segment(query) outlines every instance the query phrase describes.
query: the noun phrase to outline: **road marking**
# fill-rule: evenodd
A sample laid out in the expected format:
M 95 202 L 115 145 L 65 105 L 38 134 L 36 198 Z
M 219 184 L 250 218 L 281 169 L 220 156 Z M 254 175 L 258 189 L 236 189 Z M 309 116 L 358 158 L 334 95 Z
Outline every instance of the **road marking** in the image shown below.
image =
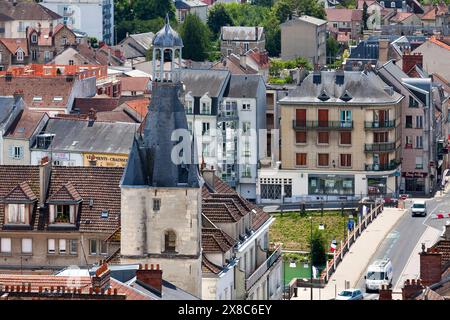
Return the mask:
M 385 237 L 388 239 L 395 239 L 400 237 L 400 235 L 398 231 L 396 230 L 395 230 L 391 232 Z

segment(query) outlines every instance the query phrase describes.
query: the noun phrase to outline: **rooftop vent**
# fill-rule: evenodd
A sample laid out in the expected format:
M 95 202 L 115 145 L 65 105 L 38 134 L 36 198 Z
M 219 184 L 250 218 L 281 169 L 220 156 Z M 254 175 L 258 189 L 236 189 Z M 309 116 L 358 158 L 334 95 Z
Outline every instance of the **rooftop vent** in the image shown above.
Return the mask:
M 316 84 L 321 84 L 321 74 L 319 70 L 318 72 L 314 72 L 313 75 L 313 83 Z
M 385 86 L 384 89 L 384 91 L 390 95 L 391 97 L 394 93 L 394 91 L 392 86 Z
M 326 101 L 330 99 L 330 97 L 324 89 L 323 88 L 319 96 L 318 95 L 318 99 L 322 101 Z
M 346 102 L 350 101 L 353 98 L 351 94 L 350 94 L 346 89 L 342 95 L 341 95 L 340 99 Z

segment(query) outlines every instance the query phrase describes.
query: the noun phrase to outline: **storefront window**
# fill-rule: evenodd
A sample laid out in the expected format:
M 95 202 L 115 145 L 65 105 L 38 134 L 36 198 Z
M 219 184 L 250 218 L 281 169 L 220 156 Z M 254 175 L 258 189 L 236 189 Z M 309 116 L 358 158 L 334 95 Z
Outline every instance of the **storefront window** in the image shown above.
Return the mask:
M 339 195 L 354 195 L 354 177 L 318 176 L 310 176 L 309 179 L 308 190 L 309 188 L 309 194 L 316 194 Z
M 368 178 L 368 193 L 369 195 L 376 194 L 386 194 L 386 178 Z
M 406 192 L 424 192 L 425 188 L 425 183 L 424 178 L 405 178 L 405 182 Z

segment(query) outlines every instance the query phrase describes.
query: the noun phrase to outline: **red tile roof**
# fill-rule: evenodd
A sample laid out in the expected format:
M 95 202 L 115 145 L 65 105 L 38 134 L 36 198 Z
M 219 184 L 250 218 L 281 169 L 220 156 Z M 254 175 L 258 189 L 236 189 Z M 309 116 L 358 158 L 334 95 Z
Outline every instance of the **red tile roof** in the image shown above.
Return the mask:
M 33 134 L 36 130 L 41 121 L 47 121 L 44 119 L 49 119 L 45 112 L 35 112 L 24 110 L 26 111 L 21 111 L 21 113 L 10 127 L 5 135 L 5 138 L 18 139 L 29 139 Z
M 222 270 L 222 268 L 213 263 L 209 260 L 203 255 L 202 258 L 202 272 L 206 273 L 210 273 L 219 274 Z
M 202 246 L 203 252 L 208 253 L 225 253 L 231 249 L 236 243 L 236 241 L 223 231 L 221 229 L 213 228 L 202 228 Z
M 448 12 L 449 12 L 448 8 L 445 4 L 441 3 L 441 4 L 432 7 L 426 12 L 422 15 L 421 19 L 424 20 L 436 20 L 436 16 L 443 15 Z
M 150 99 L 148 98 L 139 98 L 141 99 L 130 100 L 125 102 L 129 107 L 137 112 L 143 118 L 147 114 L 149 103 L 150 105 Z
M 327 21 L 330 22 L 344 22 L 361 21 L 362 19 L 362 10 L 356 9 L 342 9 L 332 8 L 328 8 L 326 9 L 325 9 Z
M 125 91 L 141 91 L 148 92 L 148 86 L 150 79 L 150 77 L 120 77 L 121 84 L 121 88 L 122 92 Z
M 25 56 L 28 56 L 28 48 L 27 39 L 25 38 L 0 38 L 0 43 L 1 41 L 8 50 L 9 50 L 11 54 L 15 54 L 20 47 L 24 53 Z
M 433 36 L 429 38 L 429 41 L 445 49 L 450 50 L 450 45 L 447 44 L 439 39 L 435 36 Z
M 90 109 L 92 108 L 99 112 L 100 111 L 112 111 L 119 106 L 119 98 L 103 98 L 93 97 L 91 98 L 77 98 L 74 100 L 73 109 L 79 109 L 80 114 L 88 114 Z
M 53 203 L 63 201 L 73 201 L 78 202 L 83 200 L 82 198 L 76 189 L 70 181 L 63 185 L 53 193 L 49 196 L 47 201 Z
M 34 201 L 38 199 L 30 187 L 27 182 L 24 181 L 19 184 L 10 191 L 4 198 L 4 200 L 9 202 L 12 201 L 17 201 L 15 200 L 21 201 L 25 200 L 26 201 Z

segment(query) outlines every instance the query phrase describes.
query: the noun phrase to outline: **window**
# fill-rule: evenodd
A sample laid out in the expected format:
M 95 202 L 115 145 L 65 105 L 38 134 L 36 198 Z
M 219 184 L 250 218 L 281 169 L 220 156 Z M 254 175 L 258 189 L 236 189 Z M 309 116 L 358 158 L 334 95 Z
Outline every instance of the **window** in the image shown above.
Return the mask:
M 202 135 L 204 135 L 209 136 L 210 134 L 210 123 L 208 122 L 203 122 L 202 125 Z
M 242 173 L 242 177 L 246 178 L 250 178 L 251 176 L 251 166 L 248 164 L 244 164 L 243 167 Z
M 242 110 L 245 111 L 249 111 L 251 110 L 251 106 L 250 103 L 243 103 L 242 106 Z
M 340 157 L 340 166 L 343 167 L 351 167 L 352 165 L 352 155 L 350 154 L 341 154 Z
M 106 241 L 102 241 L 101 243 L 100 250 L 100 254 L 103 255 L 107 255 L 108 253 L 107 247 L 107 243 Z
M 329 154 L 325 153 L 319 153 L 318 156 L 318 166 L 329 166 Z
M 352 119 L 352 114 L 351 110 L 342 110 L 341 109 L 340 114 L 341 127 L 351 127 Z
M 51 60 L 51 52 L 49 51 L 44 51 L 44 57 L 45 61 L 47 61 Z
M 48 253 L 50 254 L 54 254 L 55 252 L 55 239 L 48 239 Z
M 7 223 L 12 224 L 23 224 L 26 222 L 25 219 L 25 204 L 8 204 L 8 219 Z
M 244 50 L 247 51 L 249 50 L 249 43 L 244 43 Z
M 417 100 L 410 96 L 409 99 L 409 107 L 412 108 L 418 108 L 419 106 L 419 102 L 417 102 Z
M 406 116 L 406 119 L 405 128 L 412 128 L 412 116 Z
M 23 240 L 22 238 L 22 253 L 27 254 L 31 254 L 32 252 L 32 239 L 28 238 L 24 238 Z
M 209 157 L 210 153 L 209 147 L 209 143 L 202 143 L 202 155 L 208 157 Z
M 62 254 L 66 254 L 66 240 L 64 239 L 59 239 L 59 253 Z
M 412 137 L 410 136 L 406 136 L 405 139 L 406 140 L 405 143 L 405 148 L 412 148 Z
M 378 132 L 374 133 L 374 143 L 383 143 L 388 142 L 388 136 L 389 136 L 388 132 Z
M 380 4 L 383 8 L 385 5 L 384 1 L 380 1 Z
M 41 102 L 42 100 L 42 96 L 34 96 L 33 98 L 33 102 Z
M 192 133 L 192 122 L 190 121 L 187 122 L 188 128 L 188 130 L 191 135 Z
M 418 169 L 423 169 L 423 157 L 421 156 L 416 156 L 416 162 L 415 160 L 416 165 L 415 168 Z
M 22 159 L 24 154 L 23 147 L 19 146 L 14 146 L 11 151 L 10 158 L 17 160 L 18 160 Z
M 69 65 L 74 65 L 74 60 L 69 60 Z
M 165 242 L 164 244 L 165 252 L 176 252 L 176 235 L 174 231 L 170 230 L 165 232 Z
M 89 254 L 92 255 L 97 255 L 97 240 L 95 239 L 90 239 L 89 242 Z
M 351 137 L 351 132 L 340 132 L 340 144 L 345 145 L 350 145 L 352 144 Z
M 153 211 L 159 211 L 161 206 L 161 199 L 157 198 L 154 198 L 153 201 Z
M 296 143 L 306 143 L 307 141 L 307 132 L 305 131 L 298 131 L 300 132 L 296 132 Z
M 61 41 L 61 45 L 64 46 L 67 44 L 67 38 L 66 37 L 62 37 Z
M 323 132 L 318 132 L 318 143 L 321 144 L 328 144 L 329 142 L 329 132 L 325 132 L 327 131 Z
M 307 164 L 307 154 L 305 153 L 296 153 L 296 165 L 299 166 L 306 166 Z
M 395 8 L 396 6 L 395 7 L 395 2 L 391 2 L 391 8 Z
M 423 147 L 423 136 L 416 136 L 416 148 L 418 149 L 422 149 Z
M 201 102 L 201 107 L 200 114 L 207 114 L 207 115 L 211 114 L 211 106 L 210 102 L 204 101 Z
M 56 205 L 56 216 L 54 222 L 59 223 L 67 223 L 71 222 L 70 219 L 70 206 L 68 205 Z
M 242 130 L 243 135 L 248 135 L 250 134 L 251 122 L 243 122 L 242 125 Z
M 76 255 L 78 250 L 78 240 L 72 239 L 74 240 L 70 240 L 70 254 L 72 255 Z
M 193 101 L 190 99 L 186 99 L 186 104 L 185 106 L 186 114 L 192 114 L 193 112 Z
M 24 53 L 20 48 L 16 53 L 17 62 L 18 61 L 24 61 Z
M 38 37 L 36 33 L 33 33 L 31 37 L 31 42 L 33 43 L 37 43 L 38 39 Z
M 416 128 L 423 128 L 423 116 L 419 115 L 417 116 L 416 117 Z
M 11 253 L 11 238 L 1 238 L 0 245 L 0 249 L 1 253 Z

